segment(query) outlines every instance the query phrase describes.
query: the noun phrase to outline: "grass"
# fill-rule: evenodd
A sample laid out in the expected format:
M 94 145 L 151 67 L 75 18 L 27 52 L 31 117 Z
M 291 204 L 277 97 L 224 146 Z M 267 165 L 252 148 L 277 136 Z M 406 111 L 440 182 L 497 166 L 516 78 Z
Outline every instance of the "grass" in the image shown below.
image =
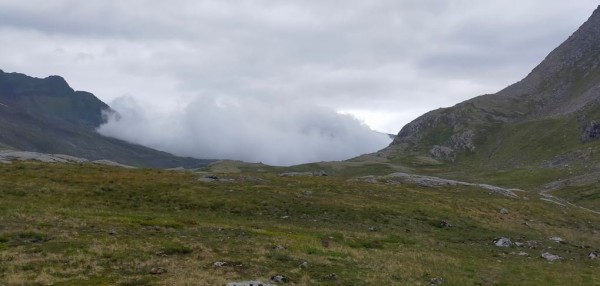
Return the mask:
M 432 278 L 443 277 L 446 285 L 600 285 L 600 262 L 585 259 L 591 250 L 600 248 L 600 216 L 577 208 L 559 206 L 539 200 L 536 193 L 525 192 L 519 200 L 493 195 L 474 188 L 424 188 L 413 186 L 362 183 L 348 180 L 356 171 L 341 171 L 327 177 L 281 177 L 268 172 L 246 169 L 238 173 L 216 174 L 232 182 L 200 183 L 200 174 L 143 169 L 131 170 L 107 167 L 18 162 L 0 166 L 0 279 L 5 285 L 224 285 L 228 282 L 244 280 L 268 280 L 274 274 L 289 276 L 291 285 L 427 285 Z M 530 242 L 530 247 L 499 248 L 493 245 L 493 240 L 501 235 L 523 243 Z M 552 264 L 538 257 L 546 250 L 567 258 Z M 558 244 L 548 240 L 551 235 L 566 239 L 567 244 Z M 381 172 L 388 167 L 367 166 L 354 166 Z M 151 274 L 153 268 L 163 268 L 167 273 Z M 451 228 L 440 227 L 441 220 L 450 221 Z M 500 208 L 508 208 L 509 214 L 499 214 Z M 529 257 L 515 255 L 521 251 L 528 252 Z M 214 262 L 226 262 L 225 266 L 215 267 Z M 519 170 L 505 177 L 517 177 Z

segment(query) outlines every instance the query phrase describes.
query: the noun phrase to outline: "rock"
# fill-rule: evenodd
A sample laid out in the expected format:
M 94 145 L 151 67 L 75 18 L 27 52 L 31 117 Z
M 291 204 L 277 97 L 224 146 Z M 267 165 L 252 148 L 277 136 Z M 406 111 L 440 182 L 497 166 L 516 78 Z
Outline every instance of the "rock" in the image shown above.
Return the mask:
M 552 254 L 547 252 L 541 254 L 541 257 L 551 262 L 557 260 L 563 259 L 563 258 L 557 255 Z
M 96 160 L 91 163 L 95 164 L 108 166 L 124 168 L 129 169 L 135 169 L 135 167 L 127 165 L 112 161 L 108 160 Z
M 302 262 L 299 266 L 300 269 L 304 269 L 308 268 L 309 265 L 308 262 L 304 261 L 305 262 Z
M 513 244 L 510 239 L 505 237 L 502 237 L 493 242 L 495 245 L 499 247 L 509 247 L 513 245 Z
M 228 262 L 218 261 L 216 262 L 215 263 L 214 261 L 213 266 L 217 268 L 229 266 L 229 263 Z
M 564 243 L 564 240 L 562 238 L 558 237 L 549 237 L 549 240 L 553 241 L 557 243 Z
M 109 235 L 116 235 L 117 233 L 117 231 L 113 228 L 114 229 L 110 229 L 108 232 Z
M 430 281 L 429 285 L 431 286 L 440 285 L 444 283 L 444 279 L 441 277 L 434 277 L 436 278 L 431 278 Z
M 271 277 L 271 279 L 273 282 L 282 283 L 287 283 L 289 282 L 289 278 L 283 275 L 275 275 Z
M 153 267 L 149 272 L 149 274 L 155 275 L 159 275 L 162 274 L 167 273 L 167 270 L 163 268 L 157 267 Z
M 328 176 L 328 175 L 325 171 L 321 170 L 317 171 L 313 171 L 312 174 L 314 176 Z
M 505 214 L 509 214 L 509 213 L 508 209 L 504 208 L 501 208 L 499 212 L 502 214 L 507 215 Z
M 514 245 L 518 247 L 520 247 L 524 246 L 524 243 L 518 242 L 514 242 Z
M 448 228 L 452 226 L 448 221 L 444 220 L 443 219 L 440 223 L 440 227 L 444 228 Z
M 336 273 L 332 273 L 327 275 L 323 278 L 327 280 L 334 281 L 338 279 L 338 277 Z
M 589 253 L 588 258 L 594 260 L 599 258 L 600 256 L 600 251 L 596 250 L 593 251 Z
M 581 141 L 584 142 L 589 142 L 600 138 L 600 122 L 596 121 L 590 121 L 586 126 L 581 136 Z
M 529 254 L 525 252 L 520 252 L 516 254 L 519 256 L 529 256 Z
M 474 152 L 475 150 L 474 140 L 475 134 L 472 130 L 467 130 L 462 132 L 453 134 L 447 143 L 449 145 L 455 149 L 468 151 L 470 152 Z
M 282 177 L 296 177 L 301 176 L 299 177 L 308 176 L 316 176 L 314 177 L 323 176 L 328 176 L 328 175 L 325 171 L 321 170 L 320 171 L 304 172 L 288 172 L 280 173 L 279 176 Z
M 243 281 L 239 282 L 230 282 L 225 285 L 229 286 L 277 286 L 274 284 L 269 284 L 259 281 Z
M 379 230 L 375 227 L 369 227 L 368 230 L 370 232 L 375 232 Z
M 478 187 L 487 191 L 504 195 L 510 197 L 515 198 L 519 198 L 514 192 L 522 190 L 516 189 L 507 189 L 495 186 L 484 184 L 477 184 L 429 176 L 410 174 L 400 172 L 396 172 L 385 176 L 379 177 L 389 183 L 405 183 L 414 184 L 425 187 L 459 186 L 467 186 Z
M 455 161 L 456 157 L 454 149 L 445 146 L 435 145 L 429 150 L 429 155 L 435 159 L 454 162 Z
M 218 177 L 217 179 L 211 177 L 214 177 L 212 176 L 208 176 L 198 179 L 199 182 L 207 183 L 211 183 L 216 182 L 218 181 Z

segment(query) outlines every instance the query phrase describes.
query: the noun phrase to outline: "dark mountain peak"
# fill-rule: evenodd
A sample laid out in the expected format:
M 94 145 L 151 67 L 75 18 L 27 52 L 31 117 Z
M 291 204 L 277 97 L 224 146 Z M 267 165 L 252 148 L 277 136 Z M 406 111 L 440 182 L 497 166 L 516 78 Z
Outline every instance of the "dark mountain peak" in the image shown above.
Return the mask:
M 211 161 L 176 157 L 170 154 L 100 135 L 95 131 L 104 121 L 103 113 L 111 108 L 91 93 L 82 91 L 74 91 L 64 78 L 55 75 L 44 78 L 36 78 L 18 73 L 8 73 L 0 72 L 0 147 L 35 152 L 65 154 L 94 160 L 105 159 L 129 165 L 151 167 L 197 167 L 205 165 Z
M 103 122 L 102 111 L 110 107 L 89 93 L 74 91 L 69 85 L 64 78 L 55 75 L 44 78 L 36 78 L 18 73 L 2 73 L 0 76 L 0 101 L 11 107 L 11 113 L 25 115 L 42 120 L 50 120 L 62 124 L 68 124 L 95 128 Z

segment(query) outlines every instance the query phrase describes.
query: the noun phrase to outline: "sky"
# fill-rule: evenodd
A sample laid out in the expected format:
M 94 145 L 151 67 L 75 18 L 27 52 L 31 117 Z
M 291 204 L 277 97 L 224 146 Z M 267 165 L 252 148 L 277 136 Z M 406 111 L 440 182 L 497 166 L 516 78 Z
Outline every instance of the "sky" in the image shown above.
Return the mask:
M 487 0 L 328 0 L 175 0 L 171 1 L 115 0 L 28 0 L 12 1 L 0 0 L 0 69 L 40 77 L 62 75 L 74 89 L 92 92 L 119 112 L 98 132 L 180 155 L 208 158 L 225 158 L 284 165 L 323 160 L 339 160 L 381 149 L 390 143 L 390 139 L 373 131 L 395 134 L 407 123 L 429 110 L 450 106 L 481 94 L 493 93 L 519 80 L 581 25 L 598 5 L 597 0 Z

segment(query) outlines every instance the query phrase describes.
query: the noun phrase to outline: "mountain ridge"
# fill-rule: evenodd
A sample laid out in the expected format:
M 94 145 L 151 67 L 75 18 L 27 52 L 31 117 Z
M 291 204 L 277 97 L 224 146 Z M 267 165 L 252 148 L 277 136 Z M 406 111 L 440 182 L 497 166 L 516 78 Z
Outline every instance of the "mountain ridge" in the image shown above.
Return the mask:
M 133 144 L 117 139 L 103 136 L 96 132 L 96 128 L 105 122 L 104 112 L 111 112 L 110 107 L 90 93 L 83 91 L 76 91 L 70 87 L 64 78 L 55 75 L 44 78 L 36 78 L 18 73 L 7 73 L 0 70 L 0 130 L 0 148 L 55 154 L 59 153 L 94 160 L 100 160 L 104 159 L 139 167 L 168 168 L 179 167 L 194 168 L 204 166 L 213 161 L 180 157 L 139 145 Z
M 424 156 L 446 163 L 460 163 L 476 157 L 480 160 L 470 160 L 481 166 L 497 167 L 484 161 L 492 160 L 499 150 L 507 149 L 506 142 L 526 147 L 521 150 L 512 150 L 511 157 L 503 153 L 503 161 L 512 160 L 513 162 L 504 162 L 502 168 L 508 168 L 538 164 L 555 156 L 584 148 L 586 143 L 596 142 L 600 135 L 600 62 L 600 5 L 585 23 L 564 42 L 555 49 L 523 79 L 507 87 L 495 94 L 487 94 L 459 103 L 452 107 L 433 110 L 419 117 L 403 127 L 390 145 L 375 154 L 389 158 Z M 566 149 L 547 152 L 528 161 L 517 158 L 526 152 L 534 153 L 539 146 L 545 147 L 544 142 L 536 142 L 537 147 L 531 142 L 522 142 L 528 137 L 515 131 L 533 127 L 529 125 L 534 125 L 550 134 L 562 130 L 570 137 L 562 140 L 547 137 L 559 145 L 550 148 L 562 145 Z M 528 133 L 532 136 L 549 137 L 541 131 L 533 129 Z M 521 136 L 521 143 L 514 136 Z M 588 147 L 597 147 L 595 143 Z

